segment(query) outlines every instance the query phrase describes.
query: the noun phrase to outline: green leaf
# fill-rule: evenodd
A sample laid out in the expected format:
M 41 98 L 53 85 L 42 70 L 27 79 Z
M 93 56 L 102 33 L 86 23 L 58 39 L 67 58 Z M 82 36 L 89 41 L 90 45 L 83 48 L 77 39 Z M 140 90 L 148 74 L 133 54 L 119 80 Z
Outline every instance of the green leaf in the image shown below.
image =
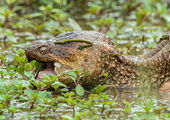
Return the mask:
M 6 59 L 2 56 L 0 56 L 0 60 L 3 61 Z
M 101 58 L 104 58 L 108 56 L 107 54 L 103 54 L 102 53 Z
M 63 115 L 62 118 L 64 120 L 73 120 L 73 118 L 69 115 Z
M 26 89 L 25 91 L 24 89 L 24 94 L 28 96 L 30 99 L 32 97 L 33 91 L 30 89 Z
M 103 74 L 104 77 L 108 77 L 109 75 L 109 73 L 107 73 Z
M 6 0 L 7 4 L 10 5 L 8 4 L 13 4 L 17 1 L 15 0 Z
M 87 75 L 88 72 L 84 72 L 80 74 L 79 77 L 80 78 L 86 75 Z
M 157 44 L 157 43 L 153 41 L 151 42 L 146 46 L 149 48 L 154 48 Z
M 66 87 L 66 85 L 60 82 L 57 81 L 53 83 L 52 86 L 56 91 L 59 87 Z
M 77 75 L 75 72 L 70 72 L 68 73 L 64 73 L 65 75 L 70 76 L 70 78 L 74 81 L 76 81 Z
M 5 116 L 4 115 L 0 115 L 0 120 L 5 120 Z
M 74 69 L 73 72 L 77 75 L 83 70 L 80 69 Z
M 30 63 L 26 63 L 24 67 L 24 69 L 29 70 L 33 69 L 32 65 Z
M 49 80 L 47 81 L 51 80 L 50 76 L 45 73 L 43 73 L 43 78 L 42 76 L 43 80 Z
M 24 73 L 24 68 L 21 66 L 20 66 L 16 69 L 19 74 L 23 75 Z
M 80 46 L 82 45 L 78 46 L 78 48 L 76 49 L 83 50 L 84 48 L 84 46 Z
M 37 61 L 33 60 L 29 63 L 33 66 L 35 66 L 36 62 Z M 38 64 L 38 63 L 37 62 L 37 64 Z
M 104 91 L 108 86 L 109 85 L 100 85 L 96 87 L 94 91 L 97 93 L 100 93 Z
M 15 113 L 17 110 L 15 106 L 13 105 L 11 105 L 10 107 L 9 105 L 8 112 L 13 113 Z
M 30 82 L 34 87 L 38 88 L 39 87 L 36 81 L 35 80 L 31 80 Z
M 15 60 L 19 63 L 21 63 L 23 59 L 22 57 L 16 56 L 15 55 Z
M 26 77 L 30 78 L 34 78 L 33 73 L 31 72 L 25 72 Z
M 79 96 L 83 96 L 85 92 L 84 88 L 79 84 L 76 86 L 76 92 Z
M 64 89 L 60 89 L 59 91 L 64 92 L 68 92 L 70 90 L 67 88 L 62 88 Z
M 75 30 L 82 30 L 78 23 L 74 20 L 69 18 L 69 25 Z

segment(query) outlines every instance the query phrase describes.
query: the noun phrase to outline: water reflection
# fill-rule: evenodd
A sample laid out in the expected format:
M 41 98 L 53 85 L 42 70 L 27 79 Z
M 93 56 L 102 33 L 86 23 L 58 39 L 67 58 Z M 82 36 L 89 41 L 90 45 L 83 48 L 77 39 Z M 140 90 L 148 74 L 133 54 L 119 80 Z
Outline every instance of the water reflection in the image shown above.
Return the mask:
M 149 99 L 156 99 L 160 102 L 165 102 L 169 104 L 170 104 L 170 93 L 168 92 L 160 92 L 158 88 L 150 88 L 150 89 L 146 87 L 142 88 L 120 88 L 116 89 L 118 90 L 118 95 L 116 99 L 116 101 L 121 102 L 123 100 L 125 100 L 129 102 L 137 101 L 139 99 L 144 99 L 142 100 Z M 112 95 L 114 91 L 114 90 L 110 90 L 111 92 Z

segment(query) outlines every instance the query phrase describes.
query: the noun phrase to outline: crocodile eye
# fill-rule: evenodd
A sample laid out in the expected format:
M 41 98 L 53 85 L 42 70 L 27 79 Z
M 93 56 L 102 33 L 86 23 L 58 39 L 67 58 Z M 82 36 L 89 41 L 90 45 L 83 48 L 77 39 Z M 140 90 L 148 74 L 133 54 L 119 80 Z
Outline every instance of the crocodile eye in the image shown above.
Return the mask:
M 42 54 L 46 54 L 48 52 L 47 47 L 41 47 L 39 50 L 40 53 Z

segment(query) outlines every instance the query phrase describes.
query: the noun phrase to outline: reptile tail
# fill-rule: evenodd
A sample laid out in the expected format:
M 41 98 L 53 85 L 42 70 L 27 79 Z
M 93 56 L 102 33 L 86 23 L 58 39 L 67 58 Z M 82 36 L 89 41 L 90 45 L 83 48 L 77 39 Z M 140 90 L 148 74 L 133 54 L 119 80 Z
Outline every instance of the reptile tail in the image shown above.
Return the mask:
M 147 59 L 151 58 L 156 55 L 158 55 L 156 54 L 160 52 L 158 51 L 161 51 L 169 42 L 170 44 L 170 32 L 166 33 L 168 34 L 163 35 L 160 39 L 161 43 L 159 44 L 154 48 L 150 51 L 145 54 L 144 54 L 139 57 Z
M 161 41 L 161 43 L 156 47 L 149 52 L 143 55 L 142 54 L 143 58 L 141 57 L 142 56 L 138 57 L 136 66 L 140 77 L 141 83 L 143 83 L 147 85 L 150 84 L 154 84 L 159 87 L 163 85 L 162 84 L 168 81 L 170 81 L 170 34 L 168 35 L 169 34 L 165 35 L 160 39 Z
M 170 42 L 166 44 L 165 47 L 164 47 L 155 55 L 151 58 L 147 60 L 147 64 L 148 66 L 152 66 L 155 70 L 156 72 L 155 76 L 157 79 L 157 81 L 156 81 L 158 85 L 159 86 L 160 86 L 165 82 L 170 81 Z

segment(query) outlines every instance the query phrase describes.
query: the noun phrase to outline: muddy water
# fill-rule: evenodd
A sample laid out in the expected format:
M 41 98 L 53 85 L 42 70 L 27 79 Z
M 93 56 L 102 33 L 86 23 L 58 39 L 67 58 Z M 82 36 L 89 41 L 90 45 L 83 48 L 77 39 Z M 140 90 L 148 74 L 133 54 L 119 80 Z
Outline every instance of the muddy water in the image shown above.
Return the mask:
M 170 93 L 168 92 L 162 92 L 157 89 L 159 88 L 149 88 L 151 89 L 147 88 L 123 88 L 121 89 L 122 88 L 118 89 L 118 92 L 117 101 L 119 101 L 119 102 L 123 100 L 124 99 L 128 101 L 128 102 L 132 102 L 137 100 L 140 96 L 140 99 L 144 99 L 142 100 L 149 99 L 156 99 L 161 102 L 169 103 L 170 105 Z M 114 94 L 113 90 L 111 94 Z

